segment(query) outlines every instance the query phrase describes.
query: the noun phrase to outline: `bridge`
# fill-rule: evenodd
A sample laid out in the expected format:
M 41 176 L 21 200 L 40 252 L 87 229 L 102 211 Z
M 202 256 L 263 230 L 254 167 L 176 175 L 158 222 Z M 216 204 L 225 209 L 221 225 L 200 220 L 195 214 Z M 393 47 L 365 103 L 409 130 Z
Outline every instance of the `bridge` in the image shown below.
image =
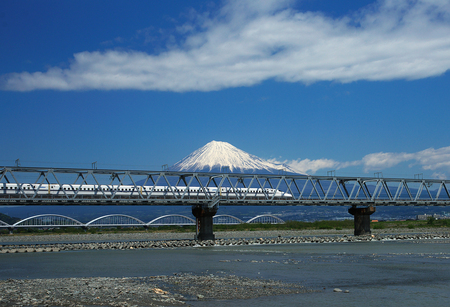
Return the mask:
M 199 239 L 213 239 L 212 227 L 213 217 L 217 212 L 219 205 L 306 205 L 349 206 L 349 213 L 355 216 L 355 235 L 370 233 L 370 215 L 375 211 L 375 206 L 446 206 L 450 204 L 450 180 L 366 177 L 312 176 L 284 174 L 254 174 L 210 173 L 101 169 L 55 168 L 36 167 L 2 166 L 0 170 L 0 205 L 191 205 L 193 214 L 196 218 Z
M 42 214 L 29 217 L 16 222 L 12 225 L 0 220 L 0 229 L 7 229 L 12 233 L 14 229 L 25 228 L 46 228 L 77 227 L 86 229 L 92 227 L 98 228 L 103 227 L 141 227 L 145 228 L 161 226 L 196 226 L 196 221 L 190 217 L 177 214 L 164 215 L 154 219 L 146 223 L 135 217 L 122 214 L 111 214 L 98 217 L 88 222 L 83 223 L 71 217 L 58 214 Z M 218 215 L 214 216 L 213 221 L 215 225 L 230 225 L 260 223 L 281 224 L 285 222 L 278 217 L 268 214 L 262 214 L 245 221 L 230 215 Z

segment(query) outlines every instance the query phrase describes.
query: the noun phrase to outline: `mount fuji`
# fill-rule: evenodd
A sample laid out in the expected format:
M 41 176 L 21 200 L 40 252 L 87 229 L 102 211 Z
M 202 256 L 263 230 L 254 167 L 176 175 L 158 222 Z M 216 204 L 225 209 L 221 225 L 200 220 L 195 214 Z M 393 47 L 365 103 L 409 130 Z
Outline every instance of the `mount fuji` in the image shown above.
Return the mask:
M 192 153 L 169 168 L 172 171 L 197 172 L 220 172 L 243 173 L 268 174 L 279 174 L 280 172 L 287 173 L 299 174 L 298 172 L 286 165 L 280 164 L 275 164 L 241 150 L 226 142 L 212 141 Z

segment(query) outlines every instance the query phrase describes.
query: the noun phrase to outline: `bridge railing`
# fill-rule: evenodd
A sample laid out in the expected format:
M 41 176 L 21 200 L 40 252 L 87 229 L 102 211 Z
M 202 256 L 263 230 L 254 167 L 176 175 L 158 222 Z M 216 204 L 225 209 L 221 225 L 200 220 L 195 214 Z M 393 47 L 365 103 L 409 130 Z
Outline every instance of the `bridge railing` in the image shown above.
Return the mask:
M 221 204 L 283 205 L 450 205 L 450 180 L 364 177 L 309 176 L 281 174 L 266 175 L 262 174 L 198 173 L 161 171 L 161 172 L 131 170 L 83 169 L 20 167 L 5 167 L 0 167 L 0 187 L 10 184 L 16 184 L 15 191 L 0 189 L 0 204 L 108 204 L 145 204 L 149 205 L 170 204 L 187 204 L 210 203 L 219 197 Z M 110 186 L 110 190 L 104 189 L 93 190 L 90 196 L 83 192 L 83 188 L 101 185 Z M 61 189 L 47 193 L 41 190 L 53 184 Z M 155 187 L 164 187 L 163 194 Z M 129 191 L 118 191 L 125 186 Z M 250 191 L 255 190 L 261 191 L 256 194 Z M 154 187 L 149 190 L 142 187 Z

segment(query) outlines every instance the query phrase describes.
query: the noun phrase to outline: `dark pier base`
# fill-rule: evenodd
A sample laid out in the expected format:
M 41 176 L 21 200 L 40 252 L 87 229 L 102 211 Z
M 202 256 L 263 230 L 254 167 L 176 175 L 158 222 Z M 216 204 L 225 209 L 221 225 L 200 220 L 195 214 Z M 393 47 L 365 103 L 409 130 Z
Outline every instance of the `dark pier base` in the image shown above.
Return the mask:
M 370 215 L 374 213 L 375 212 L 375 208 L 371 206 L 362 208 L 358 208 L 354 206 L 347 211 L 354 216 L 354 234 L 355 236 L 364 235 L 369 235 L 371 234 L 370 225 Z
M 217 207 L 209 208 L 207 206 L 197 205 L 192 205 L 192 212 L 196 219 L 196 223 L 197 229 L 195 239 L 199 241 L 208 240 L 215 240 L 215 237 L 213 233 L 213 217 L 217 212 Z

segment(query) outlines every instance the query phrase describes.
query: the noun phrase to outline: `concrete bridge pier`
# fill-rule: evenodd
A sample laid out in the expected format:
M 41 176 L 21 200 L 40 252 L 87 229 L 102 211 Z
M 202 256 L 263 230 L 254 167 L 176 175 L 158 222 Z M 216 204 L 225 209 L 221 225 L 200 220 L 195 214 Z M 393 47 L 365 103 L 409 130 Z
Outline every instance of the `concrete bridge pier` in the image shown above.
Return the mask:
M 208 207 L 207 205 L 202 205 L 198 204 L 192 206 L 192 212 L 196 219 L 196 232 L 195 239 L 199 241 L 208 240 L 215 240 L 215 237 L 213 233 L 213 217 L 217 212 L 218 208 L 216 206 L 212 207 Z
M 356 205 L 349 208 L 348 212 L 354 216 L 354 234 L 355 236 L 364 235 L 369 235 L 371 234 L 370 225 L 370 215 L 374 213 L 375 211 L 375 207 L 371 206 L 367 207 L 363 207 L 357 208 Z

